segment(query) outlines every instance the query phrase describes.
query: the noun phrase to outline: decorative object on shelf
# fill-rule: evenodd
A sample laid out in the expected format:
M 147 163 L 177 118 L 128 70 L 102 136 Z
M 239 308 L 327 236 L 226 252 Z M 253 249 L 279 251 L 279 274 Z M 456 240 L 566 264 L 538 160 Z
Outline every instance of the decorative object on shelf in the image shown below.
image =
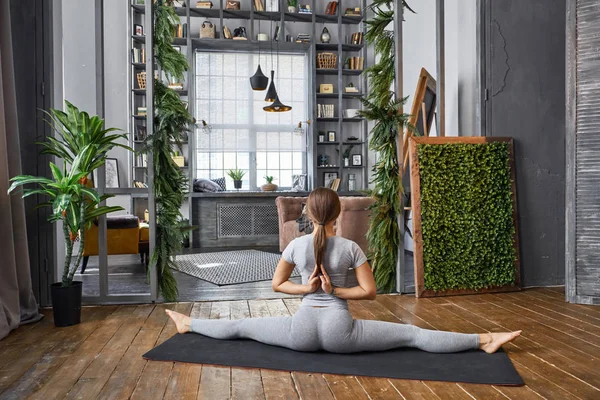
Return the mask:
M 260 63 L 260 40 L 261 35 L 267 35 L 260 33 L 258 33 L 258 56 L 259 60 L 256 72 L 254 74 L 250 79 L 251 86 L 254 91 L 261 91 L 266 89 L 269 81 L 267 76 L 265 76 L 261 68 Z M 260 32 L 260 18 L 259 20 L 259 32 Z
M 355 174 L 348 174 L 348 191 L 352 192 L 356 190 L 356 183 Z
M 275 29 L 275 30 L 273 34 L 273 41 L 279 41 L 281 32 L 279 24 L 277 22 Z
M 298 11 L 297 7 L 298 3 L 297 0 L 287 0 L 288 8 L 288 12 L 291 13 L 295 13 Z
M 143 141 L 146 139 L 147 135 L 146 127 L 142 125 L 136 125 L 136 131 L 135 135 L 134 140 L 139 141 Z
M 360 154 L 356 154 L 352 155 L 352 166 L 362 166 L 362 155 Z
M 242 26 L 235 29 L 234 28 L 233 36 L 233 40 L 247 40 L 246 28 Z
M 320 37 L 322 43 L 329 43 L 331 39 L 331 36 L 327 28 L 328 27 L 324 27 Z
M 301 14 L 312 14 L 312 10 L 310 5 L 308 4 L 300 4 L 298 9 L 298 13 Z
M 148 209 L 145 209 L 144 214 L 144 221 L 148 222 L 149 220 L 149 213 Z
M 344 92 L 347 93 L 357 93 L 359 92 L 358 87 L 357 89 L 351 81 L 344 89 Z
M 351 151 L 355 145 L 353 144 L 351 144 L 345 149 L 342 156 L 343 160 L 344 166 L 347 167 L 349 166 L 349 162 L 350 154 Z
M 278 186 L 272 182 L 276 179 L 272 176 L 266 176 L 264 177 L 267 182 L 267 183 L 261 186 L 261 189 L 264 191 L 269 192 L 276 191 L 278 188 Z
M 304 134 L 304 130 L 302 126 L 303 123 L 309 125 L 311 124 L 311 120 L 309 120 L 302 122 L 303 121 L 298 122 L 298 123 L 297 127 L 293 130 L 293 134 L 298 136 L 302 136 Z
M 172 6 L 175 7 L 185 7 L 185 1 L 181 0 L 173 0 L 172 2 Z
M 138 84 L 139 89 L 146 89 L 146 72 L 144 71 L 137 73 L 136 76 Z
M 208 124 L 207 123 L 205 120 L 201 120 L 201 129 L 204 134 L 208 134 L 212 133 L 212 126 Z
M 360 18 L 361 14 L 362 16 L 360 7 L 354 7 L 350 8 L 346 8 L 344 15 L 345 16 L 359 16 Z
M 338 173 L 336 172 L 325 172 L 324 175 L 324 187 L 331 188 L 331 186 L 334 181 L 334 180 L 338 179 Z
M 330 189 L 335 190 L 333 191 L 338 191 L 341 181 L 341 179 L 337 178 L 331 182 Z
M 144 36 L 144 30 L 143 26 L 138 24 L 135 24 L 133 25 L 134 29 L 133 35 L 138 36 Z
M 257 36 L 257 41 L 268 41 L 269 39 L 269 38 L 268 34 L 264 33 L 258 33 Z M 260 22 L 259 23 L 260 25 Z M 260 27 L 259 28 L 260 30 Z
M 322 69 L 335 69 L 336 67 L 337 61 L 337 57 L 338 57 L 336 53 L 324 52 L 322 52 L 317 55 L 317 68 Z
M 210 39 L 214 39 L 215 37 L 215 26 L 211 21 L 207 20 L 202 23 L 202 24 L 200 28 L 200 38 L 205 39 L 209 38 Z
M 327 3 L 325 14 L 328 15 L 335 15 L 337 14 L 337 10 L 338 2 L 336 1 L 331 1 Z
M 240 10 L 240 1 L 234 0 L 227 0 L 226 3 L 226 9 L 231 10 Z
M 326 94 L 332 94 L 334 91 L 334 85 L 332 84 L 320 84 L 319 89 L 319 93 Z
M 328 131 L 328 141 L 331 142 L 336 142 L 336 132 L 334 131 Z
M 143 107 L 139 106 L 141 107 L 137 107 L 137 115 L 140 116 L 146 116 L 147 112 L 147 107 Z
M 196 3 L 197 8 L 206 9 L 212 9 L 213 7 L 213 3 L 210 1 L 197 1 L 197 5 Z
M 227 172 L 227 173 L 229 177 L 233 180 L 234 184 L 234 188 L 238 190 L 242 188 L 242 180 L 246 173 L 245 171 L 238 169 L 232 169 Z
M 318 142 L 321 143 L 325 142 L 325 132 L 320 131 L 318 135 Z
M 106 158 L 105 165 L 105 188 L 119 188 L 120 186 L 119 175 L 118 160 L 115 158 Z M 94 182 L 98 182 L 97 177 L 97 173 L 98 169 L 93 170 L 93 178 Z
M 229 28 L 225 25 L 223 27 L 223 37 L 226 39 L 232 39 L 233 37 Z
M 307 174 L 293 174 L 292 177 L 292 191 L 296 192 L 301 191 L 306 191 L 307 189 L 306 185 L 307 181 Z
M 176 151 L 174 156 L 172 156 L 172 158 L 176 165 L 180 167 L 184 167 L 185 165 L 185 161 L 184 156 L 180 155 L 178 151 Z
M 344 117 L 347 118 L 359 118 L 360 116 L 360 111 L 362 110 L 356 109 L 347 109 L 345 110 L 344 111 Z
M 319 154 L 318 157 L 318 166 L 321 167 L 329 166 L 329 156 L 325 154 Z
M 293 36 L 289 34 L 286 34 L 286 42 L 293 42 Z
M 179 91 L 183 90 L 183 83 L 179 82 L 176 78 L 172 77 L 169 77 L 168 81 L 168 87 L 171 89 L 175 90 L 179 90 Z
M 358 141 L 359 139 L 360 138 L 353 136 L 351 136 L 346 139 L 349 141 Z
M 335 105 L 331 104 L 318 104 L 317 111 L 317 117 L 320 118 L 334 118 L 335 114 Z

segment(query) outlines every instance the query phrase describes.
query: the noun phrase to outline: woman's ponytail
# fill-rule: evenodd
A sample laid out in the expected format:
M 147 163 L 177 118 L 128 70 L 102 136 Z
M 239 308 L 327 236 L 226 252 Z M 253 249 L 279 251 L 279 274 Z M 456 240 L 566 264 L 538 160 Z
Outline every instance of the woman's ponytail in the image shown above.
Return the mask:
M 338 218 L 341 210 L 341 205 L 337 193 L 331 189 L 325 188 L 316 188 L 309 196 L 307 202 L 308 213 L 315 226 L 313 237 L 314 257 L 317 265 L 320 266 L 323 264 L 323 256 L 326 246 L 326 233 L 325 226 Z

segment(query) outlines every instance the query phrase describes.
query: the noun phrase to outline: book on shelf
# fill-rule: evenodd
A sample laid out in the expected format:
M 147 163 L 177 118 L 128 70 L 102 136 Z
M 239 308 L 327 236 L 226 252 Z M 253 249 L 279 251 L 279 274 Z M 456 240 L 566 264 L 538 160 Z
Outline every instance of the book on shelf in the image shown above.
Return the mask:
M 340 178 L 335 178 L 337 179 L 333 179 L 330 185 L 330 189 L 331 189 L 337 192 L 339 188 L 341 180 Z
M 147 154 L 138 154 L 136 164 L 137 167 L 147 167 Z
M 332 104 L 318 104 L 317 117 L 320 118 L 334 118 L 334 114 L 335 106 Z
M 325 14 L 328 15 L 336 15 L 337 11 L 337 7 L 338 3 L 337 1 L 332 1 L 327 4 Z
M 311 39 L 311 35 L 309 34 L 304 34 L 302 33 L 297 35 L 296 40 L 297 43 L 310 43 Z
M 210 1 L 198 1 L 197 4 L 197 8 L 206 9 L 212 9 L 213 7 L 213 3 Z
M 349 8 L 346 8 L 344 16 L 361 16 L 361 11 L 360 7 L 353 7 Z
M 134 187 L 139 188 L 148 188 L 148 187 L 147 183 L 139 181 L 133 180 L 133 183 Z
M 256 11 L 265 11 L 264 5 L 262 1 L 263 0 L 254 0 L 254 7 Z
M 356 45 L 362 45 L 363 43 L 363 36 L 364 38 L 363 32 L 356 32 L 351 35 L 351 44 Z
M 175 25 L 175 29 L 174 36 L 176 38 L 183 38 L 187 37 L 187 23 L 183 23 L 185 24 L 179 24 Z
M 281 32 L 279 24 L 276 24 L 275 30 L 273 36 L 273 41 L 279 41 Z
M 349 57 L 348 60 L 349 69 L 354 70 L 361 70 L 363 69 L 364 59 L 365 58 L 361 57 L 355 56 L 357 57 Z

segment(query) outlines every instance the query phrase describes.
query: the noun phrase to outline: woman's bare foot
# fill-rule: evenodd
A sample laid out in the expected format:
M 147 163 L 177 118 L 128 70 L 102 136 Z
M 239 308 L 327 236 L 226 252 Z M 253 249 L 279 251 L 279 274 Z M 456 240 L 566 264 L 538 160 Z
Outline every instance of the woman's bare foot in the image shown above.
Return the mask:
M 187 316 L 180 313 L 175 312 L 171 310 L 165 310 L 166 314 L 171 318 L 176 325 L 177 331 L 181 334 L 183 334 L 191 331 L 190 326 L 191 322 L 191 318 Z
M 480 344 L 479 348 L 487 353 L 495 353 L 502 345 L 507 343 L 513 340 L 519 336 L 522 331 L 520 330 L 518 331 L 512 332 L 494 333 L 480 334 Z

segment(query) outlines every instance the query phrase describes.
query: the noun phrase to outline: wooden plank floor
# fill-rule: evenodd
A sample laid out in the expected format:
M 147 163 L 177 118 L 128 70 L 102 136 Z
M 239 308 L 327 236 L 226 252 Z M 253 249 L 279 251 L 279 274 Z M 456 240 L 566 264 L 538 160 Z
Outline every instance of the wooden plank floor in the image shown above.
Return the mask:
M 201 399 L 462 399 L 600 399 L 600 307 L 564 303 L 564 288 L 537 288 L 514 293 L 425 299 L 416 299 L 412 296 L 379 295 L 376 301 L 350 302 L 350 310 L 356 318 L 373 319 L 414 324 L 423 328 L 470 332 L 498 331 L 523 329 L 523 336 L 504 348 L 527 384 L 523 387 L 505 387 L 303 373 L 165 362 L 147 362 L 140 357 L 143 353 L 166 340 L 176 332 L 163 311 L 168 308 L 199 318 L 232 319 L 293 314 L 299 307 L 300 299 L 270 299 L 127 306 L 84 307 L 81 325 L 58 329 L 53 327 L 50 311 L 44 310 L 45 318 L 37 324 L 21 327 L 0 342 L 0 399 Z

